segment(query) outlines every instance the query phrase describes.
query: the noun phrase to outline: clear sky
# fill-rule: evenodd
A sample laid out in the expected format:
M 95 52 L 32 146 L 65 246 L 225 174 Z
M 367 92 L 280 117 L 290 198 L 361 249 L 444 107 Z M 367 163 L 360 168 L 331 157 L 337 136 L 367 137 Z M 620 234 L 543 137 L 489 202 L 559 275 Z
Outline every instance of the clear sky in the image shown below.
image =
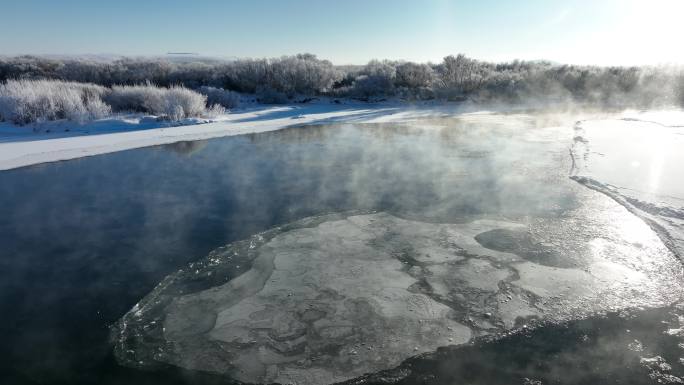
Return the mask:
M 268 57 L 305 52 L 310 52 L 339 64 L 361 64 L 373 58 L 437 62 L 445 55 L 461 53 L 484 60 L 545 59 L 568 63 L 612 65 L 684 63 L 684 0 L 482 0 L 462 1 L 450 0 L 154 0 L 0 0 L 0 54 L 98 54 L 157 55 L 169 52 L 194 52 L 204 55 L 234 57 Z

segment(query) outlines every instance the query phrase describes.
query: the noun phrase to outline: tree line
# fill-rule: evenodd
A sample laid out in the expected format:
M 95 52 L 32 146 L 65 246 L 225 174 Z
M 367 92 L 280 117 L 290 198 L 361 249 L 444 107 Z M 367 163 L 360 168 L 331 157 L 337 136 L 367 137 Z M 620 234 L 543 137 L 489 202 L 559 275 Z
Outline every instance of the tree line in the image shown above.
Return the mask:
M 152 84 L 162 87 L 180 86 L 197 90 L 202 89 L 218 98 L 235 99 L 234 95 L 220 95 L 223 90 L 255 95 L 258 100 L 268 103 L 287 102 L 299 97 L 327 96 L 371 101 L 393 98 L 405 100 L 460 100 L 514 102 L 537 101 L 566 101 L 614 106 L 648 106 L 684 103 L 684 73 L 681 68 L 667 67 L 611 67 L 564 65 L 541 61 L 516 61 L 504 63 L 494 63 L 472 59 L 464 55 L 448 56 L 438 63 L 422 63 L 382 60 L 372 60 L 365 65 L 339 66 L 310 54 L 301 54 L 276 58 L 225 60 L 202 59 L 179 62 L 161 59 L 120 58 L 115 60 L 59 59 L 31 56 L 0 58 L 0 81 L 15 79 L 48 79 L 95 84 L 103 86 Z

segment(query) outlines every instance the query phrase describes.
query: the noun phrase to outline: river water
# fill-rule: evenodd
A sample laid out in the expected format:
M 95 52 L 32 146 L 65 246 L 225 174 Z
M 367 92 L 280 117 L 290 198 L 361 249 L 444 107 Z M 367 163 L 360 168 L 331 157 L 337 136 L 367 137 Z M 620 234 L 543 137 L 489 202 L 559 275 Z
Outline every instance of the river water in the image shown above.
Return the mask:
M 148 148 L 0 172 L 0 245 L 0 329 L 5 337 L 0 349 L 3 383 L 221 383 L 233 379 L 250 382 L 323 383 L 346 381 L 369 383 L 580 383 L 619 380 L 626 384 L 674 381 L 684 375 L 681 302 L 683 275 L 678 253 L 677 158 L 662 159 L 659 178 L 617 176 L 636 169 L 613 150 L 637 145 L 614 126 L 628 124 L 637 132 L 654 129 L 654 123 L 565 113 L 534 112 L 509 114 L 483 113 L 397 124 L 343 124 L 294 128 L 275 132 Z M 623 193 L 647 188 L 622 183 L 626 180 L 649 180 L 650 193 L 666 196 L 668 210 L 646 210 L 648 199 Z M 666 148 L 653 145 L 652 155 Z

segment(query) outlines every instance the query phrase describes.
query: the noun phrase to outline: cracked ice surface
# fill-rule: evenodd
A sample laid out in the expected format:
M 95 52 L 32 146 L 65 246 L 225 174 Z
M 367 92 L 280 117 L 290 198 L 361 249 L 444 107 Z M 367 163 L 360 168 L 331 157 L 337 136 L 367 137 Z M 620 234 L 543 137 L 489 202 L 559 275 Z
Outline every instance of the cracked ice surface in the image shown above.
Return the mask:
M 670 303 L 680 296 L 682 277 L 681 265 L 644 223 L 605 197 L 598 196 L 565 216 L 523 224 L 504 220 L 482 219 L 460 224 L 439 224 L 406 219 L 387 213 L 343 214 L 310 218 L 213 251 L 205 260 L 194 264 L 167 278 L 118 323 L 115 338 L 117 359 L 127 365 L 143 368 L 165 363 L 191 369 L 221 373 L 244 382 L 316 384 L 332 383 L 398 366 L 404 359 L 448 345 L 464 344 L 474 336 L 504 331 L 537 319 L 556 321 L 621 307 Z M 233 278 L 227 266 L 249 263 L 249 270 Z

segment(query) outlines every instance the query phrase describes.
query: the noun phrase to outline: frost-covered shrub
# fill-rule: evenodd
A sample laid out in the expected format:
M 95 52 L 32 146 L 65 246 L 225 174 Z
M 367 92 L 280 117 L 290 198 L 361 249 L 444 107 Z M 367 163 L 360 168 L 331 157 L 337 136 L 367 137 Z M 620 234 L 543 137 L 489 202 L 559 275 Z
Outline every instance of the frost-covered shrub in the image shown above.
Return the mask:
M 174 86 L 167 89 L 161 88 L 164 101 L 163 109 L 168 115 L 172 115 L 172 120 L 179 120 L 188 117 L 198 117 L 203 115 L 206 111 L 207 101 L 207 97 L 201 94 L 180 86 Z
M 681 107 L 684 107 L 684 71 L 682 71 L 679 75 L 677 81 L 677 83 L 675 93 L 675 97 L 677 101 Z
M 360 75 L 355 80 L 352 86 L 352 91 L 353 96 L 367 98 L 375 96 L 383 96 L 390 95 L 393 91 L 394 88 L 392 82 L 388 78 L 381 76 Z
M 226 108 L 218 104 L 213 104 L 205 110 L 205 111 L 202 115 L 202 117 L 211 119 L 216 118 L 222 115 L 225 115 L 227 112 Z
M 169 88 L 157 87 L 153 85 L 115 86 L 111 89 L 91 84 L 68 82 L 53 80 L 10 80 L 0 85 L 0 120 L 6 120 L 20 125 L 30 123 L 64 119 L 79 122 L 84 122 L 109 116 L 113 111 L 142 112 L 151 114 L 175 121 L 191 117 L 214 117 L 225 113 L 225 108 L 216 104 L 207 109 L 207 96 L 201 94 L 180 86 L 173 86 Z
M 257 100 L 261 103 L 266 104 L 284 104 L 288 102 L 288 98 L 286 94 L 269 87 L 259 87 L 256 92 L 257 96 Z
M 237 108 L 240 103 L 240 94 L 236 92 L 208 86 L 203 86 L 198 89 L 199 92 L 207 97 L 207 104 L 211 106 L 215 105 L 219 105 L 223 107 L 228 109 Z
M 372 60 L 361 70 L 352 83 L 351 92 L 354 97 L 366 98 L 388 96 L 394 94 L 396 75 L 396 63 L 385 61 Z
M 268 89 L 291 96 L 296 94 L 313 95 L 323 93 L 331 89 L 334 83 L 342 78 L 343 74 L 330 61 L 318 59 L 315 55 L 307 54 L 301 54 L 293 56 L 284 56 L 280 58 L 266 59 L 243 59 L 225 64 L 218 70 L 224 81 L 224 88 L 247 93 L 256 93 Z
M 436 96 L 433 90 L 429 87 L 414 88 L 404 87 L 396 88 L 395 95 L 402 100 L 411 101 L 428 100 L 435 99 Z
M 112 108 L 115 111 L 147 112 L 161 104 L 161 97 L 155 86 L 114 86 L 104 99 Z
M 431 86 L 436 78 L 433 69 L 428 65 L 408 62 L 406 63 L 402 63 L 396 66 L 396 76 L 395 85 L 398 87 L 405 87 L 411 89 L 416 89 L 427 88 Z
M 294 56 L 285 56 L 278 59 L 271 59 L 270 64 L 272 75 L 271 83 L 265 85 L 291 96 L 297 94 L 312 95 L 328 91 L 337 80 L 341 79 L 341 73 L 335 69 L 332 63 L 326 60 L 320 60 L 315 55 L 309 54 L 301 54 Z
M 104 87 L 88 84 L 48 80 L 9 80 L 3 84 L 0 84 L 0 119 L 7 120 L 20 125 L 39 122 L 63 119 L 79 122 L 83 122 L 105 117 L 111 113 L 111 108 L 100 99 L 108 90 Z
M 105 101 L 110 104 L 115 111 L 127 111 L 142 112 L 160 116 L 175 121 L 190 117 L 197 117 L 202 116 L 207 112 L 206 105 L 207 97 L 201 94 L 180 86 L 175 86 L 168 88 L 157 87 L 153 85 L 149 84 L 145 85 L 123 86 L 114 86 L 111 90 L 105 97 Z

